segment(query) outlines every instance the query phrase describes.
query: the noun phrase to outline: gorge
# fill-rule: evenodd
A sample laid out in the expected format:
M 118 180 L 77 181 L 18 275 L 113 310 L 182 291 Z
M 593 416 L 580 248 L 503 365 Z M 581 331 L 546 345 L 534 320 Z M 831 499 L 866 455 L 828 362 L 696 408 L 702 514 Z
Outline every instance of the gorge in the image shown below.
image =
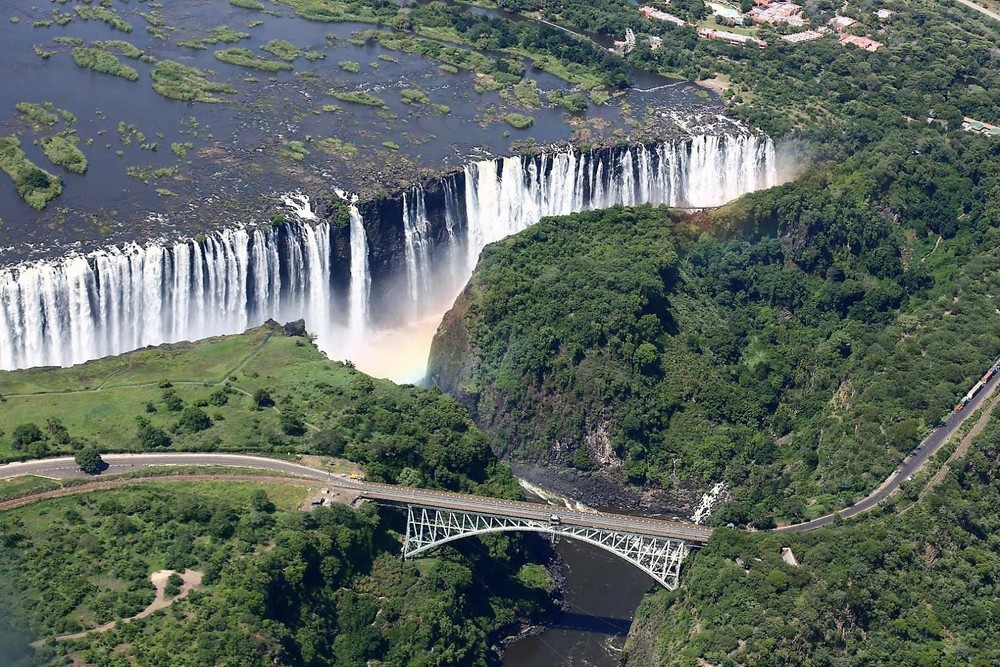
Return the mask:
M 412 327 L 442 314 L 468 278 L 483 247 L 549 216 L 614 206 L 650 203 L 681 207 L 711 207 L 778 182 L 774 144 L 769 138 L 749 133 L 693 136 L 650 145 L 555 152 L 482 160 L 393 196 L 348 205 L 347 221 L 337 215 L 343 205 L 302 195 L 284 196 L 291 215 L 263 227 L 236 226 L 187 240 L 110 247 L 88 253 L 0 268 L 0 369 L 73 364 L 150 345 L 242 331 L 269 318 L 287 321 L 301 318 L 330 358 L 353 359 L 380 333 Z M 422 376 L 431 332 L 426 332 L 420 359 L 408 366 L 395 364 L 383 373 L 398 380 L 415 380 Z

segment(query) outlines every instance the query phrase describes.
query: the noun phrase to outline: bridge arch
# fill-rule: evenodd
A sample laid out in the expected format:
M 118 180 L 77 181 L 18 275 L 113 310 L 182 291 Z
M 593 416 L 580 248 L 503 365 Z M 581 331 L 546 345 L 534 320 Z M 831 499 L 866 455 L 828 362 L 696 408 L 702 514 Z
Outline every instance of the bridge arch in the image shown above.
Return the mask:
M 595 546 L 619 557 L 642 571 L 669 590 L 675 590 L 679 585 L 680 567 L 694 545 L 684 540 L 554 522 L 430 507 L 407 505 L 407 527 L 402 552 L 403 558 L 411 558 L 442 545 L 468 537 L 493 533 L 512 532 L 532 532 L 575 539 Z

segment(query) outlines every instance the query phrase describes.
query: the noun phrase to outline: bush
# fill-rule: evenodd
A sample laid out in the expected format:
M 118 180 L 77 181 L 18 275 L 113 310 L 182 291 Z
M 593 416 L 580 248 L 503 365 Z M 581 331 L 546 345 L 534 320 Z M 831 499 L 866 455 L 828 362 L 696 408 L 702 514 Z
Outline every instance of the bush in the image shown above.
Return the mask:
M 137 438 L 141 446 L 145 449 L 152 449 L 166 447 L 170 446 L 172 442 L 170 437 L 161 429 L 153 426 L 149 421 L 142 417 L 137 417 L 138 428 L 137 433 Z
M 186 407 L 183 411 L 178 424 L 179 429 L 192 433 L 199 432 L 207 429 L 212 426 L 212 420 L 204 411 L 197 407 Z
M 274 406 L 274 402 L 270 394 L 266 389 L 262 388 L 255 390 L 252 396 L 252 400 L 256 409 L 261 409 Z
M 31 444 L 42 440 L 43 436 L 41 431 L 35 423 L 27 423 L 16 426 L 12 435 L 12 445 L 14 449 L 19 451 L 25 449 Z
M 533 117 L 515 113 L 508 113 L 503 119 L 512 127 L 516 129 L 525 129 L 533 125 L 534 121 Z

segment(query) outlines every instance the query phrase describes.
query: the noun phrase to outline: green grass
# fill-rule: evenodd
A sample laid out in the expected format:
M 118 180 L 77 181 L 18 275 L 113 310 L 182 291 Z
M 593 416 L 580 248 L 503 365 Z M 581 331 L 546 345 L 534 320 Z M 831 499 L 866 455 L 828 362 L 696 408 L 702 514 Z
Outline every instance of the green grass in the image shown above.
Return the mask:
M 516 129 L 525 129 L 532 126 L 535 120 L 531 117 L 516 113 L 508 113 L 504 116 L 504 120 L 512 127 Z
M 386 105 L 384 101 L 378 97 L 362 91 L 350 91 L 346 92 L 337 92 L 333 93 L 334 97 L 342 101 L 357 104 L 376 107 L 385 107 Z
M 279 150 L 279 154 L 297 161 L 301 161 L 310 152 L 305 146 L 303 142 L 296 140 L 286 140 L 282 142 L 283 149 Z
M 258 0 L 229 0 L 230 4 L 237 7 L 254 10 L 263 11 L 266 7 L 263 3 Z
M 214 56 L 220 61 L 249 68 L 268 72 L 289 71 L 293 69 L 292 65 L 288 62 L 263 58 L 256 55 L 248 49 L 239 47 L 234 47 L 227 49 L 219 50 L 214 52 Z
M 316 146 L 328 154 L 346 159 L 352 159 L 357 157 L 358 153 L 357 147 L 353 144 L 336 138 L 329 137 L 320 140 L 316 142 Z
M 153 85 L 154 90 L 165 97 L 186 101 L 192 101 L 212 103 L 218 103 L 228 101 L 219 94 L 232 94 L 236 92 L 235 88 L 228 84 L 208 80 L 205 73 L 197 68 L 191 67 L 169 60 L 159 61 L 152 71 Z
M 8 479 L 0 480 L 0 501 L 16 498 L 33 493 L 59 488 L 61 484 L 55 481 L 37 476 L 30 475 Z
M 139 59 L 143 57 L 144 53 L 143 51 L 129 42 L 124 40 L 109 40 L 105 41 L 95 41 L 92 46 L 105 50 L 116 50 L 123 56 L 134 59 Z
M 414 89 L 403 89 L 401 92 L 401 99 L 404 104 L 424 105 L 429 103 L 430 101 L 429 97 L 422 91 Z
M 537 81 L 530 79 L 525 79 L 514 85 L 514 94 L 517 100 L 523 105 L 527 107 L 534 108 L 540 106 L 540 100 L 537 88 Z
M 40 104 L 25 102 L 15 104 L 15 109 L 23 119 L 31 124 L 34 129 L 38 130 L 54 126 L 58 122 L 59 118 L 56 114 L 52 112 L 53 106 L 51 102 Z
M 134 82 L 139 78 L 136 70 L 130 66 L 122 63 L 117 56 L 100 48 L 90 47 L 77 47 L 72 50 L 73 60 L 78 66 L 88 68 L 98 72 L 121 77 Z
M 352 73 L 358 73 L 360 69 L 359 63 L 352 61 L 348 61 L 346 60 L 338 62 L 338 67 L 343 70 Z
M 114 29 L 127 33 L 132 32 L 132 26 L 122 18 L 116 11 L 103 7 L 86 6 L 82 5 L 75 7 L 75 11 L 81 19 L 86 21 L 95 20 L 102 21 Z
M 171 150 L 177 157 L 181 158 L 185 158 L 190 150 L 193 149 L 193 143 L 189 142 L 183 142 L 179 143 L 171 143 Z
M 12 135 L 0 139 L 0 168 L 8 174 L 14 182 L 19 195 L 33 208 L 40 211 L 44 209 L 48 203 L 62 193 L 62 184 L 60 179 L 54 175 L 40 168 L 29 160 L 21 148 L 20 142 L 16 136 Z
M 291 62 L 300 56 L 306 55 L 305 51 L 295 46 L 286 40 L 276 39 L 268 42 L 259 48 L 264 51 L 281 60 Z
M 39 142 L 49 160 L 73 173 L 82 174 L 87 171 L 88 163 L 85 155 L 77 146 L 79 139 L 75 136 L 56 135 L 51 137 L 42 138 Z
M 222 25 L 214 28 L 209 31 L 209 35 L 201 41 L 211 44 L 224 43 L 236 43 L 244 39 L 250 38 L 250 33 L 231 30 L 228 26 Z

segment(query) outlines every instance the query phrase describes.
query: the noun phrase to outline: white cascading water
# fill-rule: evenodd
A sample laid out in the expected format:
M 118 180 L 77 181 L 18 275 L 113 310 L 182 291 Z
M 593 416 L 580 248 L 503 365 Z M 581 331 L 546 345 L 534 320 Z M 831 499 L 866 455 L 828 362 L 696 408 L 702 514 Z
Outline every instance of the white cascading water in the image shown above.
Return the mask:
M 320 347 L 332 357 L 343 358 L 358 340 L 379 334 L 369 297 L 373 287 L 364 222 L 356 206 L 350 206 L 350 283 L 347 294 L 337 294 L 332 279 L 333 248 L 331 223 L 319 220 L 304 195 L 284 195 L 283 200 L 300 220 L 254 229 L 239 228 L 216 231 L 203 239 L 106 248 L 86 255 L 0 268 L 0 370 L 47 365 L 69 365 L 146 346 L 242 331 L 271 318 L 282 321 L 304 318 Z M 446 309 L 470 276 L 483 246 L 531 226 L 542 217 L 613 206 L 646 203 L 699 207 L 719 205 L 742 194 L 777 184 L 774 148 L 769 138 L 751 135 L 695 136 L 650 147 L 640 146 L 580 154 L 569 152 L 478 161 L 464 167 L 464 189 L 450 179 L 443 182 L 446 248 L 431 248 L 432 232 L 423 188 L 413 188 L 403 195 L 403 219 L 398 222 L 404 237 L 408 303 L 385 321 L 405 324 Z M 393 379 L 416 380 L 411 369 Z M 425 363 L 432 328 L 422 349 Z M 431 267 L 432 260 L 448 266 Z
M 351 250 L 349 313 L 350 320 L 349 327 L 352 337 L 356 339 L 363 337 L 368 321 L 368 303 L 371 280 L 368 263 L 368 254 L 367 239 L 361 215 L 356 205 L 352 204 L 349 209 Z

